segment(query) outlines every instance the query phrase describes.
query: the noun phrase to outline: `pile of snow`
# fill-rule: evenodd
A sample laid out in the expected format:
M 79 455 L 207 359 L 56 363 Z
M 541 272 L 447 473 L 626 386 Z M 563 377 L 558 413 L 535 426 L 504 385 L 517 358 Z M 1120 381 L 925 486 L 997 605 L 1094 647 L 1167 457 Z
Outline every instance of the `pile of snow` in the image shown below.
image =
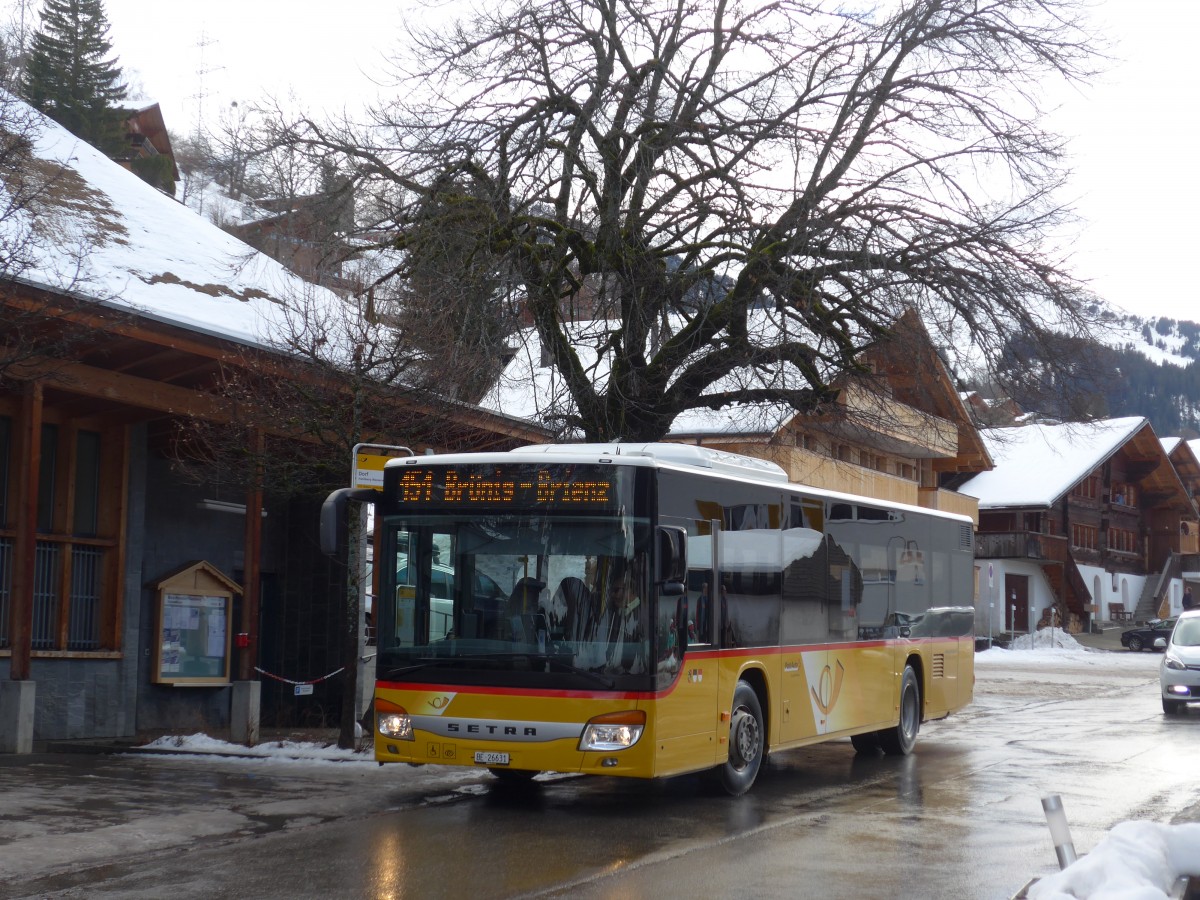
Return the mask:
M 1021 635 L 1015 638 L 1010 645 L 1010 650 L 1058 649 L 1062 649 L 1070 651 L 1091 652 L 1077 641 L 1074 636 L 1060 628 L 1048 629 L 1039 630 L 1031 634 Z
M 1085 647 L 1070 634 L 1056 627 L 1016 637 L 1008 648 L 996 647 L 974 654 L 977 671 L 1008 666 L 1024 667 L 1033 662 L 1044 669 L 1084 667 L 1127 670 L 1135 672 L 1157 673 L 1161 656 L 1157 654 L 1102 650 Z
M 359 750 L 338 748 L 335 744 L 309 741 L 272 741 L 250 746 L 232 743 L 214 738 L 202 733 L 190 735 L 166 736 L 142 745 L 141 749 L 176 751 L 185 754 L 271 758 L 281 760 L 319 760 L 341 762 L 374 762 L 370 747 Z
M 1200 877 L 1200 822 L 1170 826 L 1148 822 L 1130 821 L 1117 824 L 1092 852 L 1080 858 L 1066 869 L 1038 881 L 1027 890 L 1026 896 L 1032 900 L 1155 900 L 1169 897 L 1178 879 L 1183 876 Z

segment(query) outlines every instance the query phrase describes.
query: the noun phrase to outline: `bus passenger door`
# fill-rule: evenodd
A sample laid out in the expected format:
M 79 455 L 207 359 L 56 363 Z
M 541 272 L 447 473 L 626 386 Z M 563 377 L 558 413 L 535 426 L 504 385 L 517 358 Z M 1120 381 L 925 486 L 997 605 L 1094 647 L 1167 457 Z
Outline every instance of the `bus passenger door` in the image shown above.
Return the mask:
M 714 766 L 723 747 L 718 747 L 719 691 L 720 683 L 715 633 L 717 616 L 712 603 L 714 579 L 711 534 L 697 534 L 696 522 L 664 516 L 661 524 L 684 526 L 688 531 L 688 567 L 687 590 L 685 597 L 659 596 L 659 645 L 661 654 L 670 640 L 669 633 L 682 617 L 686 623 L 687 641 L 681 656 L 676 646 L 665 652 L 671 661 L 658 667 L 658 698 L 655 711 L 656 775 L 695 770 Z

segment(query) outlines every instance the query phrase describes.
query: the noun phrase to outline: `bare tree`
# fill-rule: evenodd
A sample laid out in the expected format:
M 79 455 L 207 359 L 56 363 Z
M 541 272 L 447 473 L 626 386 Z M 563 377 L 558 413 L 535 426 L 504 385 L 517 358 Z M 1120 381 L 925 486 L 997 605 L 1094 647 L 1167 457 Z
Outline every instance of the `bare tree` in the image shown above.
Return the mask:
M 1070 215 L 1054 198 L 1065 177 L 1062 142 L 1041 125 L 1048 78 L 1068 82 L 1089 76 L 1094 59 L 1077 0 L 899 0 L 860 12 L 823 0 L 732 4 L 724 0 L 515 0 L 440 30 L 418 33 L 397 66 L 397 101 L 377 111 L 369 129 L 301 121 L 292 136 L 316 152 L 340 151 L 356 163 L 359 178 L 383 186 L 395 201 L 380 222 L 400 252 L 420 239 L 426 198 L 448 180 L 465 184 L 478 201 L 477 250 L 517 276 L 526 311 L 571 397 L 563 422 L 591 437 L 658 437 L 686 409 L 779 401 L 804 411 L 831 400 L 831 379 L 854 370 L 861 349 L 890 336 L 890 325 L 907 308 L 917 308 L 941 342 L 995 353 L 1012 332 L 1036 341 L 1049 330 L 1076 330 L 1085 324 L 1079 289 L 1054 245 Z M 609 320 L 589 364 L 570 338 L 571 320 L 585 314 Z
M 470 185 L 452 181 L 434 186 L 423 196 L 420 209 L 411 214 L 417 223 L 398 262 L 406 277 L 390 278 L 395 268 L 376 273 L 373 295 L 385 299 L 385 310 L 398 327 L 406 345 L 421 349 L 422 371 L 420 382 L 453 398 L 477 402 L 499 377 L 509 350 L 508 336 L 520 325 L 513 298 L 518 281 L 502 261 L 485 249 L 491 213 L 487 203 L 471 193 Z
M 35 0 L 13 0 L 9 3 L 6 18 L 0 20 L 0 88 L 12 91 L 17 84 L 26 60 L 30 38 L 37 22 L 37 14 L 35 8 Z

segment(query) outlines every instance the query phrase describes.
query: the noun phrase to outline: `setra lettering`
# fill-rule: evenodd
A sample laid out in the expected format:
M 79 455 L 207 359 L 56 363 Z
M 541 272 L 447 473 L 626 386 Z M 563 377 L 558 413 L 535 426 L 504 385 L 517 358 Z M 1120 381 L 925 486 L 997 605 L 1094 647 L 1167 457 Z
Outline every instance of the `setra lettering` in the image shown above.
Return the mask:
M 447 733 L 458 734 L 484 734 L 492 736 L 522 737 L 536 737 L 538 732 L 536 726 L 506 724 L 502 723 L 472 723 L 446 722 L 445 727 Z

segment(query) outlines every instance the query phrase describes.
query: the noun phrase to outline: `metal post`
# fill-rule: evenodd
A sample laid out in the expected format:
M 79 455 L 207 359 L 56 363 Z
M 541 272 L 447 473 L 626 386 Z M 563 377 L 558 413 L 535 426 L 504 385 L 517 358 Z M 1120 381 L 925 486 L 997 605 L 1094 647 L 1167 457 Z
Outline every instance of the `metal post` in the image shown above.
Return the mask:
M 1047 819 L 1059 864 L 1063 870 L 1076 861 L 1077 857 L 1071 836 L 1063 805 L 1060 796 L 1055 793 L 1042 798 L 1041 802 Z

